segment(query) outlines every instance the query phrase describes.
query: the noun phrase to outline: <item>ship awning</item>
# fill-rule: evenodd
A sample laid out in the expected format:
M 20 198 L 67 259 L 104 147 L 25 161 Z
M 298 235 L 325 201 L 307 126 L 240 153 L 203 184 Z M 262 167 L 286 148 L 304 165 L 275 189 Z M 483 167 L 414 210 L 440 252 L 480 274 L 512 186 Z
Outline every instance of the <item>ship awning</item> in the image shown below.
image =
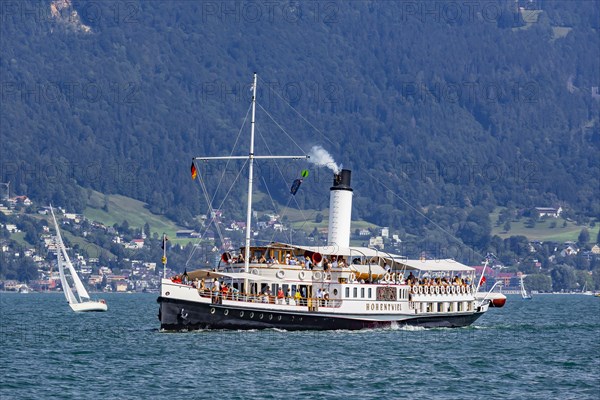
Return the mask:
M 421 260 L 394 259 L 394 261 L 402 265 L 407 267 L 407 270 L 411 270 L 430 271 L 432 272 L 443 271 L 470 272 L 475 270 L 475 268 L 470 267 L 451 259 L 443 259 Z
M 297 249 L 313 253 L 319 253 L 323 255 L 329 256 L 333 255 L 351 257 L 379 257 L 389 259 L 397 259 L 401 258 L 400 256 L 376 249 L 365 247 L 349 247 L 327 246 L 308 246 L 288 245 L 290 249 Z
M 202 269 L 200 270 L 196 270 L 188 273 L 188 277 L 190 280 L 201 279 L 212 279 L 217 278 L 221 279 L 225 278 L 234 279 L 243 279 L 265 281 L 271 282 L 275 282 L 276 280 L 272 278 L 259 275 L 242 272 L 220 272 L 209 270 Z

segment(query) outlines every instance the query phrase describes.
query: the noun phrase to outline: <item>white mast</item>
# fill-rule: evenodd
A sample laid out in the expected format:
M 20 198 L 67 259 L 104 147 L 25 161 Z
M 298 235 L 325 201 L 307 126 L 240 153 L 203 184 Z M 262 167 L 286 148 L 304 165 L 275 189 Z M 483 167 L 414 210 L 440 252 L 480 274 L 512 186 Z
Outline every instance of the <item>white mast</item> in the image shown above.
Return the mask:
M 253 173 L 254 151 L 254 140 L 255 118 L 256 95 L 257 83 L 257 74 L 254 72 L 253 79 L 253 84 L 251 125 L 251 130 L 249 158 L 249 169 L 248 188 L 247 211 L 246 225 L 245 248 L 245 261 L 244 268 L 246 273 L 249 273 L 250 251 L 251 223 L 252 201 Z
M 252 93 L 252 104 L 251 127 L 250 148 L 248 156 L 228 156 L 206 157 L 195 157 L 194 160 L 201 160 L 205 161 L 210 160 L 223 160 L 244 159 L 248 159 L 249 163 L 248 193 L 246 226 L 245 245 L 245 272 L 249 273 L 250 251 L 251 225 L 252 203 L 253 175 L 253 163 L 255 159 L 308 159 L 310 156 L 254 156 L 254 140 L 255 118 L 256 104 L 257 82 L 257 75 L 255 72 L 253 76 Z

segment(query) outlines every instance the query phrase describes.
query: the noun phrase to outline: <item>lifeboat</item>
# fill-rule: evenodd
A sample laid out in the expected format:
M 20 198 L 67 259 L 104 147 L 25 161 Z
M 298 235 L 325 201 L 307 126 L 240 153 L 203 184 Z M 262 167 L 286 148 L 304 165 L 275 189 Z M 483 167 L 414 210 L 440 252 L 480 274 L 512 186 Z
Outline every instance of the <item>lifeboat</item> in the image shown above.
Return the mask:
M 490 307 L 500 308 L 504 306 L 506 302 L 506 296 L 501 293 L 491 293 L 488 297 L 488 298 L 490 302 Z

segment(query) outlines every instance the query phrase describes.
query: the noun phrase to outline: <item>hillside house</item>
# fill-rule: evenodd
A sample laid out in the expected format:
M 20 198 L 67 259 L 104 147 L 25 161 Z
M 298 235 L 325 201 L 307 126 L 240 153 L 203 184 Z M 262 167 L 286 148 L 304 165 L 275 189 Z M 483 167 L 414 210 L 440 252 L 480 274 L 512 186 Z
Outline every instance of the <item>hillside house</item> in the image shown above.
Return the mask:
M 540 218 L 547 217 L 558 218 L 561 214 L 563 210 L 560 206 L 558 208 L 550 207 L 536 207 L 535 209 L 539 217 Z

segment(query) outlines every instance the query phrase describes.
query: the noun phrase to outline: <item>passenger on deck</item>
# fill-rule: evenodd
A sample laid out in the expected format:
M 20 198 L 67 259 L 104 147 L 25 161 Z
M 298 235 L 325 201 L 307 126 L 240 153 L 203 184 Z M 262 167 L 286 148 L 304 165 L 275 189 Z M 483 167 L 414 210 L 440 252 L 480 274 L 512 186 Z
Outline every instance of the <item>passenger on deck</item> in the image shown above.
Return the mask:
M 200 293 L 202 295 L 206 293 L 206 289 L 205 280 L 203 277 L 200 281 L 198 288 L 198 290 Z
M 264 255 L 261 255 L 260 260 L 259 258 L 259 263 L 267 263 L 267 261 Z
M 277 296 L 277 303 L 279 304 L 283 304 L 284 296 L 285 298 L 283 290 L 281 287 L 278 289 Z
M 294 257 L 292 257 L 289 262 L 290 265 L 297 265 L 298 262 L 296 258 Z
M 252 257 L 250 262 L 253 263 L 258 263 L 258 258 L 255 256 Z
M 289 305 L 290 303 L 290 298 L 292 297 L 291 290 L 288 288 L 285 293 L 285 304 Z
M 225 299 L 227 299 L 229 290 L 227 284 L 224 282 L 221 287 L 222 298 Z
M 215 278 L 212 288 L 213 294 L 217 302 L 220 295 L 220 284 L 219 280 Z
M 306 257 L 305 262 L 305 269 L 308 270 L 312 270 L 313 266 L 313 265 L 309 257 Z
M 299 290 L 296 290 L 295 295 L 294 293 L 294 298 L 296 305 L 301 305 L 301 295 Z
M 391 271 L 391 267 L 386 263 L 384 264 L 384 268 L 386 272 L 386 273 L 390 273 Z
M 322 304 L 323 293 L 321 288 L 320 287 L 317 291 L 317 296 L 316 294 L 318 305 L 321 306 Z
M 412 270 L 407 278 L 407 283 L 411 285 L 414 285 L 415 281 L 415 278 L 412 272 Z

